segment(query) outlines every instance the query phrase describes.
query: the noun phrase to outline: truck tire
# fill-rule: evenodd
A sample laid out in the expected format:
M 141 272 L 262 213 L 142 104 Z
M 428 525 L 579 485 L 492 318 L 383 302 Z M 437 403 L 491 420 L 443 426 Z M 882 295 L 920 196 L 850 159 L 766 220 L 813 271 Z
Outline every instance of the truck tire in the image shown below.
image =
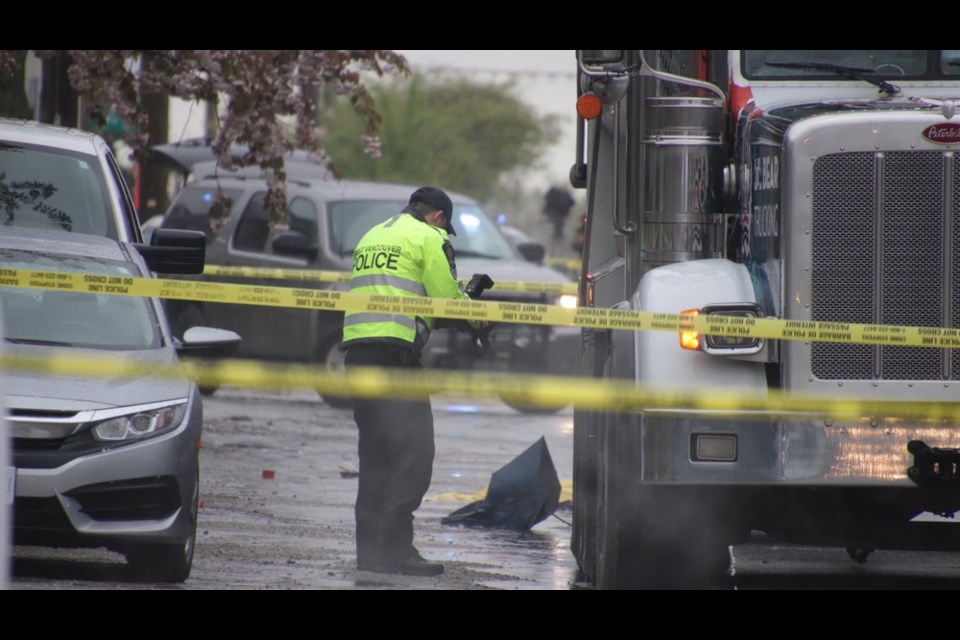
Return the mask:
M 596 586 L 602 589 L 700 589 L 729 587 L 730 549 L 717 534 L 710 517 L 705 517 L 697 500 L 690 500 L 686 488 L 630 486 L 621 480 L 609 485 L 602 506 L 602 529 L 598 538 L 598 562 Z
M 642 416 L 637 414 L 603 413 L 598 431 L 599 481 L 596 586 L 602 589 L 698 589 L 727 586 L 730 555 L 722 530 L 716 526 L 723 510 L 715 503 L 689 487 L 642 484 L 638 478 L 642 451 L 640 423 Z M 614 354 L 611 350 L 604 366 L 604 377 L 616 377 Z
M 603 426 L 604 413 L 600 411 L 574 408 L 573 493 L 573 527 L 571 537 L 571 548 L 577 561 L 578 571 L 586 580 L 596 583 L 597 569 L 599 519 L 602 501 L 601 490 L 599 442 Z M 601 378 L 608 358 L 610 332 L 586 329 L 581 332 L 577 353 L 577 375 L 592 378 Z

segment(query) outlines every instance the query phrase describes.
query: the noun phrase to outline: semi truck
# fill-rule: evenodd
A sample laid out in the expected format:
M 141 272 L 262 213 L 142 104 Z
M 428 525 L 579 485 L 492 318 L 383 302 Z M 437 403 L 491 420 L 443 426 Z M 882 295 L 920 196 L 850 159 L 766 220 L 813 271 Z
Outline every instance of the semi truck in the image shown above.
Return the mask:
M 960 120 L 960 50 L 582 50 L 577 52 L 578 134 L 571 184 L 587 191 L 586 233 L 580 282 L 580 305 L 587 307 L 822 322 L 960 328 Z M 667 408 L 653 402 L 636 412 L 575 410 L 573 551 L 583 578 L 600 587 L 703 587 L 729 581 L 729 548 L 762 534 L 771 540 L 837 548 L 861 563 L 876 549 L 959 549 L 960 532 L 952 515 L 960 509 L 960 432 L 952 421 L 882 413 L 837 419 L 828 412 L 731 411 L 720 408 Z M 592 329 L 583 329 L 577 352 L 581 376 L 632 380 L 642 389 L 719 389 L 732 395 L 819 394 L 828 400 L 846 398 L 953 403 L 960 400 L 960 351 L 945 348 Z

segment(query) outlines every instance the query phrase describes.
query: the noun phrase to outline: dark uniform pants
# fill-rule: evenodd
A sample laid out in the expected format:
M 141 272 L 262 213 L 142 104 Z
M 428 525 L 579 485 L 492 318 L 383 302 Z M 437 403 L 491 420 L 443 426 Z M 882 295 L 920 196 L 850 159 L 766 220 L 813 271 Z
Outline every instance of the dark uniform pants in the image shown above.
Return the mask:
M 430 483 L 435 449 L 432 410 L 428 396 L 420 399 L 406 400 L 355 398 L 353 402 L 354 417 L 359 431 L 359 486 L 355 509 L 357 553 L 358 562 L 378 562 L 404 559 L 417 552 L 413 545 L 413 513 L 420 505 Z M 349 346 L 346 357 L 346 366 L 376 366 L 421 369 L 419 358 L 412 350 L 385 344 L 367 344 Z

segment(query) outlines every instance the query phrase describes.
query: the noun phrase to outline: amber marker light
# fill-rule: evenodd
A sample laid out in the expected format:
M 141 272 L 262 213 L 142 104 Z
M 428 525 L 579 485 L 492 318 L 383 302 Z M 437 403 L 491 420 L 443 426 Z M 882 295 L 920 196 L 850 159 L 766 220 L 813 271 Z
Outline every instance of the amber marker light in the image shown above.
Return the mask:
M 577 99 L 577 112 L 584 120 L 593 120 L 600 116 L 603 106 L 601 99 L 597 95 L 590 93 L 584 93 Z
M 680 347 L 686 350 L 700 351 L 701 345 L 699 332 L 695 331 L 682 331 L 680 334 Z M 699 315 L 699 309 L 689 309 L 681 312 L 681 315 L 691 316 L 695 316 Z

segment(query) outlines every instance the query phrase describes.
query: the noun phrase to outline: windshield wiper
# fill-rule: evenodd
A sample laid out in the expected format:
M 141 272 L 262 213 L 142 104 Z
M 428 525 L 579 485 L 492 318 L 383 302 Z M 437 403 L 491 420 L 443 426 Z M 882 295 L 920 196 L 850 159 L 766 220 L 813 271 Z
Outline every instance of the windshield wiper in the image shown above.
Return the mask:
M 826 70 L 855 79 L 863 81 L 878 87 L 882 91 L 892 95 L 898 94 L 901 90 L 899 86 L 884 80 L 864 75 L 871 72 L 871 69 L 866 69 L 850 67 L 831 63 L 819 62 L 774 62 L 766 61 L 765 65 L 773 67 Z
M 69 347 L 74 346 L 73 344 L 68 342 L 34 339 L 14 338 L 8 337 L 4 340 L 9 343 L 18 344 L 43 345 L 48 346 L 65 346 Z

